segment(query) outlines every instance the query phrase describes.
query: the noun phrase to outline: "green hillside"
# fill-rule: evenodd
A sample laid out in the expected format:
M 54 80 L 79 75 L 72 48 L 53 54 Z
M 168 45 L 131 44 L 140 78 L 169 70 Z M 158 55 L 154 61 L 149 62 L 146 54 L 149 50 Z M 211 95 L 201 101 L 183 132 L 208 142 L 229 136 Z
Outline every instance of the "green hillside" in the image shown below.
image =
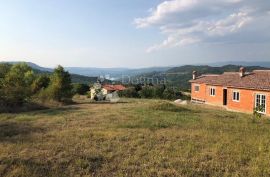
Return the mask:
M 183 90 L 187 90 L 191 87 L 188 81 L 192 78 L 192 73 L 193 71 L 197 71 L 199 75 L 204 74 L 221 74 L 225 72 L 237 72 L 241 66 L 235 65 L 227 65 L 220 67 L 214 67 L 206 65 L 197 66 L 193 65 L 186 65 L 184 66 L 171 68 L 165 72 L 155 72 L 147 73 L 139 76 L 147 77 L 151 77 L 163 79 L 164 77 L 167 81 L 167 85 L 179 87 Z M 249 72 L 258 69 L 269 69 L 269 68 L 257 66 L 249 66 L 245 69 Z
M 96 82 L 97 81 L 97 77 L 93 77 L 85 76 L 74 74 L 70 74 L 71 76 L 72 83 L 90 84 L 92 84 Z M 32 69 L 34 70 L 34 72 L 41 74 L 48 74 L 48 75 L 52 72 L 45 71 L 41 71 L 36 69 Z
M 0 176 L 41 177 L 41 176 L 52 177 L 87 176 L 91 177 L 120 176 L 140 177 L 169 176 L 200 177 L 243 176 L 249 177 L 262 176 L 269 176 L 270 172 L 269 168 L 270 156 L 269 146 L 270 128 L 269 119 L 263 118 L 252 124 L 251 115 L 230 112 L 201 105 L 189 105 L 179 106 L 169 102 L 158 100 L 124 100 L 116 104 L 104 104 L 81 102 L 85 104 L 78 104 L 52 109 L 16 114 L 0 114 Z
M 11 65 L 20 63 L 24 63 L 31 67 L 35 73 L 42 74 L 48 74 L 48 75 L 53 72 L 53 69 L 49 68 L 42 67 L 34 63 L 28 62 L 19 62 L 13 61 L 15 62 L 0 62 L 1 63 L 7 63 L 11 64 Z M 90 84 L 92 84 L 96 82 L 98 78 L 97 77 L 93 77 L 87 76 L 76 74 L 70 73 L 71 77 L 73 83 Z M 107 80 L 107 82 L 111 82 L 109 81 Z

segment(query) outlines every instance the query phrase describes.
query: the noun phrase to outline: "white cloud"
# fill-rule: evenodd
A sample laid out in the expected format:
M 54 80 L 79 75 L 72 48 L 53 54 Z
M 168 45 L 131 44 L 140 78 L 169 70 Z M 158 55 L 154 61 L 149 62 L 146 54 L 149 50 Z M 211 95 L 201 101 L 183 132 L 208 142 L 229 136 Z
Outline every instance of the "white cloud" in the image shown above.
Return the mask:
M 179 39 L 177 36 L 169 36 L 168 39 L 164 40 L 162 44 L 158 44 L 150 47 L 146 50 L 148 54 L 149 53 L 150 53 L 157 50 L 164 48 L 172 47 L 181 46 L 192 44 L 199 42 L 200 42 L 200 39 L 195 38 L 191 37 L 187 37 Z
M 138 28 L 148 27 L 149 26 L 153 24 L 155 24 L 165 19 L 166 16 L 174 13 L 189 10 L 187 9 L 197 4 L 198 2 L 198 0 L 176 0 L 172 1 L 165 1 L 159 5 L 157 7 L 153 12 L 153 9 L 151 8 L 152 15 L 146 18 L 139 18 L 135 19 L 135 23 L 136 23 Z
M 264 22 L 256 19 L 269 19 L 270 1 L 260 0 L 236 0 L 173 0 L 169 1 L 165 1 L 157 6 L 158 7 L 152 9 L 149 16 L 144 18 L 136 18 L 134 22 L 138 28 L 157 27 L 161 30 L 162 34 L 166 35 L 167 39 L 160 44 L 155 44 L 146 51 L 150 52 L 164 48 L 182 46 L 202 42 L 212 41 L 216 39 L 220 41 L 223 37 L 227 37 L 234 34 L 240 33 L 245 30 L 260 25 L 265 27 L 265 23 L 269 22 L 268 20 Z M 270 23 L 266 25 L 270 28 Z M 261 33 L 262 31 L 258 31 L 256 32 Z M 263 31 L 265 34 L 268 31 Z M 256 34 L 247 34 L 250 35 L 256 35 Z M 253 33 L 256 33 L 254 30 Z
M 209 36 L 213 35 L 213 36 L 217 35 L 224 36 L 231 33 L 237 32 L 246 25 L 250 22 L 252 21 L 252 17 L 247 14 L 248 13 L 243 12 L 239 12 L 230 15 L 224 19 L 221 19 L 217 21 L 212 24 L 209 24 L 207 27 L 207 31 Z

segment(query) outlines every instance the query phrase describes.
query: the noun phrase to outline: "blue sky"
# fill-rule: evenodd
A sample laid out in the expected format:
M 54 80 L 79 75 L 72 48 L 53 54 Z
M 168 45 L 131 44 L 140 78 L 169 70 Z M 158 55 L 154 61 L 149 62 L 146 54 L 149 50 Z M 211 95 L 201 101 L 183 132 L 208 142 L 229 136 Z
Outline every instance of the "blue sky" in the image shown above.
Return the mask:
M 160 0 L 34 0 L 0 0 L 0 60 L 17 60 L 30 61 L 43 66 L 53 67 L 59 64 L 66 66 L 99 67 L 131 67 L 166 66 L 226 61 L 270 61 L 270 2 L 266 0 L 222 0 L 172 0 L 168 1 Z

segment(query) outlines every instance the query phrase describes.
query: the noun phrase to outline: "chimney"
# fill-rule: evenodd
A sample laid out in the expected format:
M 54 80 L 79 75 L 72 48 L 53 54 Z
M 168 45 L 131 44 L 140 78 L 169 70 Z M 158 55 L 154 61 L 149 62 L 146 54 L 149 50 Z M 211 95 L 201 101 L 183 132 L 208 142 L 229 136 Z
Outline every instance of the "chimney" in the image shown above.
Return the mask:
M 244 77 L 245 75 L 245 68 L 243 67 L 241 67 L 239 71 L 240 77 Z
M 196 80 L 197 76 L 197 72 L 195 71 L 193 71 L 192 76 L 193 76 L 193 80 Z

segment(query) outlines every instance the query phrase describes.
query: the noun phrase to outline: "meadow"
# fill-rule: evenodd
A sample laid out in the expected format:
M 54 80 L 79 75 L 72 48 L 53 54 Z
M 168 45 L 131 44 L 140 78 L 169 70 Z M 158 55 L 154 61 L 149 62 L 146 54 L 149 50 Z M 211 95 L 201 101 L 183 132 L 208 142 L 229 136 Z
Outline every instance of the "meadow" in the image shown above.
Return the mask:
M 229 112 L 218 108 L 214 108 L 202 105 L 191 105 L 179 106 L 167 101 L 158 100 L 128 99 L 118 103 L 94 103 L 82 102 L 72 105 L 44 110 L 12 114 L 0 114 L 0 176 L 47 176 L 135 176 L 217 176 L 270 176 L 270 119 L 265 117 L 253 123 L 251 119 L 253 115 Z

